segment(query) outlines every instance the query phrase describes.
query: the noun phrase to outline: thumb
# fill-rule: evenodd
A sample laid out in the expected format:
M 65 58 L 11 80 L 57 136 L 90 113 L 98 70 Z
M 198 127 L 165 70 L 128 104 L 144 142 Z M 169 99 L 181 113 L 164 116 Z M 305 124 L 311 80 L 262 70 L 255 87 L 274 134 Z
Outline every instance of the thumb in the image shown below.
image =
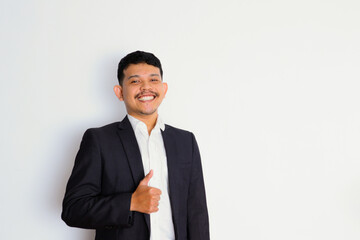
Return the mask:
M 153 170 L 149 170 L 151 171 L 143 178 L 139 184 L 140 185 L 145 185 L 147 186 L 149 182 L 153 175 Z

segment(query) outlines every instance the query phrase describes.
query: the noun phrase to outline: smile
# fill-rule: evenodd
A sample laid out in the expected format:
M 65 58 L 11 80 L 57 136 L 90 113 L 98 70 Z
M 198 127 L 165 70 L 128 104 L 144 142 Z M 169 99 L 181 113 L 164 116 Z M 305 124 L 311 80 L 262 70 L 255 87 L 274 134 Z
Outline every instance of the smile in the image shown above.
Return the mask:
M 142 96 L 137 99 L 140 101 L 149 101 L 154 99 L 156 97 L 154 96 Z

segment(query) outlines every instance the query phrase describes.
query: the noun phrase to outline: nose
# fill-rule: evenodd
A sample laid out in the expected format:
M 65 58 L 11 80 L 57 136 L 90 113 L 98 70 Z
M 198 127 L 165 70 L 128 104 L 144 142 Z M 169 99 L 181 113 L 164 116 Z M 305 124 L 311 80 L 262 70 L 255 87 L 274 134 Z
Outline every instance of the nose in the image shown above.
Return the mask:
M 151 88 L 151 84 L 147 81 L 143 81 L 140 87 L 141 91 L 148 90 L 152 89 Z

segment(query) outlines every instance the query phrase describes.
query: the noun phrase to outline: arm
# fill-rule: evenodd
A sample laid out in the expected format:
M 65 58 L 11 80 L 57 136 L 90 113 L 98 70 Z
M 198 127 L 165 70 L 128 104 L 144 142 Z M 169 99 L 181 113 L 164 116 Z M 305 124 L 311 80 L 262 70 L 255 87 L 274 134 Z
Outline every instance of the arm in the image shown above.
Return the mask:
M 210 239 L 209 234 L 209 224 L 208 215 L 203 177 L 200 154 L 197 143 L 194 135 L 192 135 L 193 147 L 193 157 L 192 164 L 191 177 L 188 196 L 188 227 L 187 225 L 189 240 L 206 240 Z
M 102 163 L 101 149 L 95 134 L 93 130 L 87 130 L 83 137 L 80 148 L 75 160 L 75 164 L 71 175 L 67 185 L 65 196 L 63 202 L 63 207 L 62 218 L 69 226 L 85 228 L 100 228 L 129 227 L 132 225 L 132 213 L 130 210 L 131 199 L 132 193 L 117 193 L 106 196 L 101 195 Z
M 100 145 L 93 130 L 89 130 L 85 132 L 78 154 L 77 154 L 74 168 L 68 183 L 63 204 L 62 218 L 69 226 L 85 228 L 105 228 L 109 229 L 119 227 L 131 227 L 133 223 L 133 211 L 144 213 L 150 213 L 158 211 L 158 202 L 160 198 L 161 191 L 159 189 L 147 186 L 152 176 L 153 172 L 152 170 L 139 184 L 135 192 L 128 192 L 116 193 L 109 195 L 102 195 L 101 182 L 103 170 L 102 167 L 102 157 Z

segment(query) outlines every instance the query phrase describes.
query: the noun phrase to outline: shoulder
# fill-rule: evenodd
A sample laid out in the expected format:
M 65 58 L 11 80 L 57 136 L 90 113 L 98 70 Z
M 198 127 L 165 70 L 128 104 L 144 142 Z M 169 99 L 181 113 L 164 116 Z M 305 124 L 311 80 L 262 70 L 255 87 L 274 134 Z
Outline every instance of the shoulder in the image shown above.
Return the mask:
M 98 139 L 99 142 L 104 141 L 104 140 L 109 138 L 116 137 L 117 135 L 117 130 L 120 123 L 121 122 L 115 122 L 102 126 L 98 127 L 88 128 L 85 132 L 83 136 L 83 139 Z
M 109 132 L 112 132 L 117 129 L 120 123 L 121 122 L 114 122 L 103 126 L 97 127 L 88 128 L 86 131 L 87 132 L 98 134 Z
M 187 130 L 182 129 L 178 128 L 175 127 L 167 124 L 165 124 L 165 131 L 169 131 L 169 132 L 177 134 L 186 136 L 190 136 L 194 134 L 193 133 Z
M 189 131 L 177 128 L 170 125 L 165 125 L 165 130 L 163 133 L 163 137 L 165 145 L 171 143 L 173 143 L 173 145 L 179 154 L 183 156 L 189 154 L 188 156 L 192 155 L 197 152 L 199 152 L 198 147 L 198 145 L 195 137 L 193 133 Z
M 97 131 L 109 131 L 109 130 L 111 131 L 118 128 L 120 123 L 122 122 L 112 122 L 114 123 L 110 123 L 103 126 L 93 128 L 89 128 L 94 130 Z
M 167 135 L 180 140 L 185 141 L 194 141 L 195 137 L 193 133 L 190 131 L 174 127 L 166 124 L 164 133 Z

